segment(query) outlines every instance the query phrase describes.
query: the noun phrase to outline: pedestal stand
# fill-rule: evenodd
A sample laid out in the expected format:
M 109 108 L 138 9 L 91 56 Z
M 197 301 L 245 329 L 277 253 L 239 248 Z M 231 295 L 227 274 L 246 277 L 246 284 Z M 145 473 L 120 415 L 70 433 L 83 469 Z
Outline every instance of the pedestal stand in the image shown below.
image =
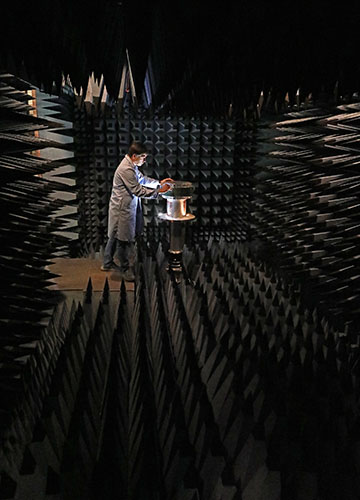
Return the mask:
M 158 214 L 158 217 L 162 220 L 167 220 L 170 224 L 170 233 L 169 264 L 168 269 L 174 271 L 178 277 L 182 270 L 182 254 L 185 241 L 185 223 L 195 219 L 195 216 L 187 212 L 187 200 L 191 199 L 191 196 L 194 190 L 192 183 L 176 181 L 171 189 L 161 195 L 167 200 L 167 212 L 165 213 Z

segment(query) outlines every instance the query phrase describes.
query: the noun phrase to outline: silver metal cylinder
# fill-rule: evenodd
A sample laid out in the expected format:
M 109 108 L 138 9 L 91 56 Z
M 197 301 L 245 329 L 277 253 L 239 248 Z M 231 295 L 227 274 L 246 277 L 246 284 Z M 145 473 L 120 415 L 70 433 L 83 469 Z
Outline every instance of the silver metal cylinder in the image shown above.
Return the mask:
M 178 199 L 174 198 L 167 198 L 167 215 L 172 218 L 176 219 L 185 217 L 187 213 L 187 205 L 186 207 L 187 200 L 186 198 L 182 198 Z

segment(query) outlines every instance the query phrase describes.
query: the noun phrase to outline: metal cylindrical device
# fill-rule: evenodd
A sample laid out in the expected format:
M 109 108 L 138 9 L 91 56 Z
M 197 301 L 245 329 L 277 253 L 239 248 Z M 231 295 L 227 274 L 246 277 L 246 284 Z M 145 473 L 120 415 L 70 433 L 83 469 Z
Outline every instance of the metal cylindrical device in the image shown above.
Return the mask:
M 169 268 L 178 272 L 182 270 L 182 253 L 185 242 L 185 222 L 195 219 L 195 216 L 187 212 L 187 200 L 190 199 L 194 189 L 193 185 L 189 182 L 175 181 L 171 189 L 161 195 L 167 200 L 167 207 L 166 214 L 159 214 L 158 217 L 163 220 L 166 220 L 170 222 L 170 237 L 169 260 Z
M 187 198 L 175 199 L 177 198 L 167 198 L 167 214 L 168 216 L 173 218 L 178 219 L 185 217 L 186 217 L 187 209 Z

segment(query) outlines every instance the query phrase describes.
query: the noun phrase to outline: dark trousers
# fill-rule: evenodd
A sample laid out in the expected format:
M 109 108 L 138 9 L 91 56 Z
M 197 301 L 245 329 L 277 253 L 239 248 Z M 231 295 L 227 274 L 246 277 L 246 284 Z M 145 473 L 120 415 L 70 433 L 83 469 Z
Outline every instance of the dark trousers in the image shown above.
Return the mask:
M 112 235 L 108 240 L 104 252 L 104 266 L 110 266 L 113 262 L 114 256 L 117 256 L 121 270 L 125 271 L 130 268 L 130 269 L 134 269 L 135 259 L 135 245 L 133 241 L 123 241 L 116 239 L 115 235 Z

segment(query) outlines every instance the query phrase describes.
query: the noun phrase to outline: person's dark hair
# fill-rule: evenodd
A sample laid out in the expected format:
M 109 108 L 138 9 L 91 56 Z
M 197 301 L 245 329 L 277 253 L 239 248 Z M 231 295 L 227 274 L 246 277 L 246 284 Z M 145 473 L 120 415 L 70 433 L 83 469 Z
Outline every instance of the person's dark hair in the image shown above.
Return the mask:
M 128 152 L 128 154 L 130 157 L 131 158 L 133 154 L 140 155 L 148 152 L 146 146 L 142 143 L 137 141 L 133 141 L 130 146 Z

